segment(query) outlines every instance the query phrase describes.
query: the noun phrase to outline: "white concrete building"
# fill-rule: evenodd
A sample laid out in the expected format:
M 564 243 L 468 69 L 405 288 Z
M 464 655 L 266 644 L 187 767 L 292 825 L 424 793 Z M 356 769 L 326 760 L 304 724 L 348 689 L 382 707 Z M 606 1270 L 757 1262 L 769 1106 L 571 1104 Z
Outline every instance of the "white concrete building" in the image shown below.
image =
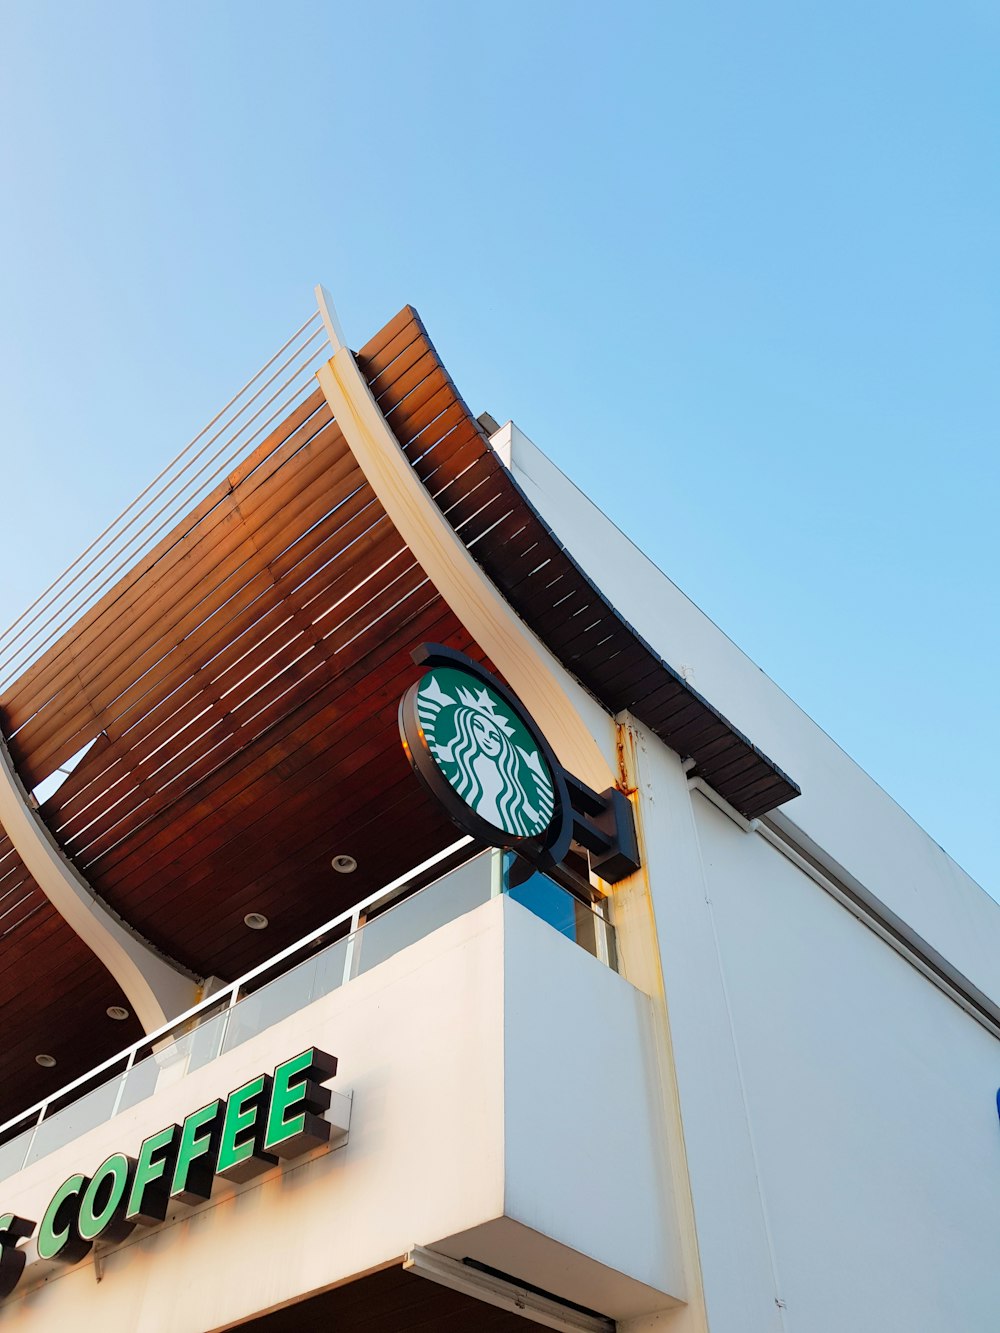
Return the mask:
M 222 1329 L 499 1330 L 524 1326 L 721 1333 L 994 1333 L 1000 1301 L 1000 1008 L 1000 908 L 583 496 L 515 425 L 475 422 L 409 307 L 353 355 L 322 292 L 318 312 L 89 556 L 3 640 L 0 890 L 3 1128 L 0 1138 L 0 1330 L 73 1328 L 185 1333 Z M 467 836 L 408 767 L 397 729 L 397 702 L 422 675 L 410 653 L 442 643 L 503 681 L 550 755 L 573 847 L 539 873 L 555 834 Z M 614 808 L 624 847 L 629 823 L 612 792 L 626 796 L 637 839 L 638 870 L 600 860 Z

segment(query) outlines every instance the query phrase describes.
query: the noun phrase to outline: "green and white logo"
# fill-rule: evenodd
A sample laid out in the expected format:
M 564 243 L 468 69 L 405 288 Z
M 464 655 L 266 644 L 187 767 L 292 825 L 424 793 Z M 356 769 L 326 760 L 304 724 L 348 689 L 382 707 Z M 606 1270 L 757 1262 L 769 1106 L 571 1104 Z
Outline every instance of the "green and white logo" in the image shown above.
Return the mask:
M 436 667 L 421 679 L 417 693 L 417 714 L 429 751 L 441 772 L 458 796 L 484 821 L 512 837 L 531 838 L 542 835 L 552 822 L 554 804 L 554 781 L 549 766 L 522 720 L 496 692 L 469 674 L 451 667 Z

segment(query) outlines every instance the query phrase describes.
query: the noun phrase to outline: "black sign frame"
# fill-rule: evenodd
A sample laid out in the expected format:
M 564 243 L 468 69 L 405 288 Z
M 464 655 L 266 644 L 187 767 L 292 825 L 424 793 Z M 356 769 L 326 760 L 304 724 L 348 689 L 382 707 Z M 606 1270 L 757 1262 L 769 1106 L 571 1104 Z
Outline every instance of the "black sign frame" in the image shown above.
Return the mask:
M 399 705 L 399 729 L 404 748 L 416 776 L 458 827 L 481 843 L 515 851 L 541 869 L 555 868 L 566 857 L 572 841 L 573 817 L 565 773 L 540 729 L 518 698 L 491 673 L 465 654 L 439 644 L 423 644 L 410 654 L 417 665 L 428 668 L 451 667 L 473 677 L 496 694 L 520 721 L 536 746 L 553 778 L 554 806 L 550 824 L 540 836 L 522 837 L 508 833 L 482 818 L 463 800 L 448 781 L 430 750 L 417 710 L 417 697 L 423 678 L 414 682 L 404 694 Z
M 591 869 L 603 879 L 613 884 L 641 867 L 633 810 L 625 794 L 613 787 L 599 794 L 561 766 L 540 728 L 516 695 L 479 663 L 463 653 L 436 643 L 424 643 L 410 653 L 417 667 L 453 667 L 471 676 L 499 696 L 524 726 L 552 774 L 555 799 L 552 820 L 543 835 L 523 838 L 508 833 L 480 817 L 452 787 L 430 750 L 417 710 L 417 697 L 423 680 L 416 680 L 403 695 L 397 712 L 403 748 L 419 781 L 447 813 L 457 827 L 482 844 L 512 850 L 543 872 L 562 865 L 574 843 L 589 852 Z

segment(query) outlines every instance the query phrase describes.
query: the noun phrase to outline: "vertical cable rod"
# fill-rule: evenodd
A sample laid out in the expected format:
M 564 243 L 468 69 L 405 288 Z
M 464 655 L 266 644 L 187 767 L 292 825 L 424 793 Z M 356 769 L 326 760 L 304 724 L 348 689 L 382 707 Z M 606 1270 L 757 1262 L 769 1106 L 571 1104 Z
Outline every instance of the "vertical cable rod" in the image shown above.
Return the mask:
M 98 583 L 117 560 L 123 569 L 122 557 L 131 550 L 133 559 L 148 549 L 169 520 L 157 523 L 167 511 L 175 508 L 187 492 L 184 505 L 192 505 L 203 496 L 234 454 L 247 448 L 246 434 L 276 399 L 287 393 L 287 399 L 250 437 L 255 440 L 267 425 L 312 387 L 316 359 L 328 352 L 327 334 L 318 311 L 311 315 L 208 423 L 143 490 L 29 606 L 0 635 L 0 683 L 5 684 L 35 661 L 63 625 L 92 605 L 113 574 Z M 40 643 L 39 639 L 69 608 L 75 608 Z M 158 503 L 159 507 L 136 532 L 132 530 Z M 223 435 L 228 437 L 210 454 Z

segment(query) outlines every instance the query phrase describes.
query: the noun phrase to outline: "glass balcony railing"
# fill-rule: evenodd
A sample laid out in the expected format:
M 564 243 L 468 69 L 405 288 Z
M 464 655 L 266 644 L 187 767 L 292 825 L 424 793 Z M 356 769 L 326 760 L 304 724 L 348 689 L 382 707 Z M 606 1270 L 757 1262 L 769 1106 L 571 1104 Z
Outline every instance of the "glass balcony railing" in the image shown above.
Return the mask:
M 463 848 L 458 844 L 273 958 L 158 1033 L 154 1033 L 0 1129 L 0 1180 L 5 1179 L 293 1014 L 498 894 L 506 893 L 610 967 L 617 968 L 614 931 L 602 910 L 508 854 L 487 850 L 427 882 L 420 873 Z

